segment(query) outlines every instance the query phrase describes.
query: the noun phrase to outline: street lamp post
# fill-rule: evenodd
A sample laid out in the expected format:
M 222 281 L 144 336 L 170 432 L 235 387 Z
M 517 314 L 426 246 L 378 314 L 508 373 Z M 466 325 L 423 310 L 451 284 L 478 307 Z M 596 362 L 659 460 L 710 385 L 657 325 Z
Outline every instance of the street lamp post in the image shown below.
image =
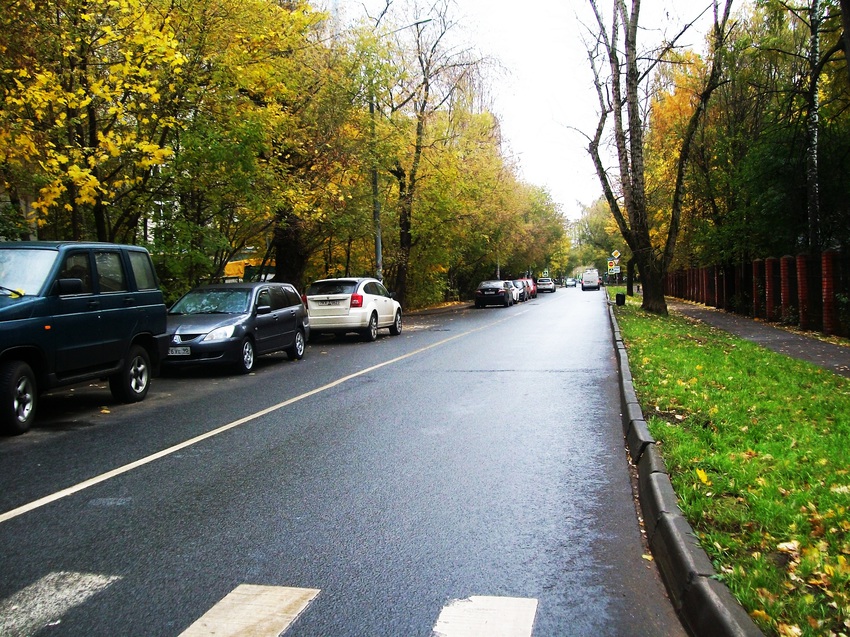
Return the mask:
M 376 127 L 376 103 L 374 85 L 374 76 L 369 78 L 370 84 L 369 97 L 370 131 L 372 150 L 371 182 L 372 208 L 375 239 L 376 277 L 379 281 L 383 280 L 382 246 L 381 213 L 381 206 L 379 194 L 379 184 Z M 421 25 L 433 21 L 430 17 L 394 30 L 389 35 L 396 33 L 404 29 Z
M 379 195 L 378 174 L 378 164 L 376 148 L 375 111 L 375 102 L 373 86 L 370 90 L 370 100 L 369 104 L 370 120 L 370 131 L 372 148 L 371 188 L 372 192 L 373 218 L 375 237 L 376 277 L 379 281 L 383 281 L 382 262 L 382 242 L 381 221 L 380 217 L 381 211 L 381 207 Z

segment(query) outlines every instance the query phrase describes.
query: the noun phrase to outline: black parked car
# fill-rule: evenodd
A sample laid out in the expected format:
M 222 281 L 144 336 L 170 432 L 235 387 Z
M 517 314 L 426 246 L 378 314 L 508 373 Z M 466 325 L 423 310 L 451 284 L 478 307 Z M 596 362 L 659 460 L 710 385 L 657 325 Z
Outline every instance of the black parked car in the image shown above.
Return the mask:
M 230 364 L 240 373 L 248 373 L 254 368 L 256 356 L 284 350 L 292 361 L 303 357 L 310 330 L 308 314 L 294 286 L 285 283 L 255 282 L 215 284 L 197 287 L 185 294 L 167 312 L 169 347 L 164 363 L 168 366 L 208 364 Z
M 0 246 L 0 430 L 14 434 L 24 433 L 35 420 L 39 394 L 47 389 L 108 377 L 111 392 L 116 399 L 128 403 L 140 401 L 146 396 L 151 379 L 167 346 L 165 339 L 166 309 L 149 254 L 143 247 L 104 243 L 59 242 L 2 242 Z
M 481 308 L 487 305 L 501 305 L 508 307 L 513 304 L 513 294 L 511 290 L 511 285 L 508 281 L 494 280 L 488 280 L 480 283 L 475 293 L 475 308 Z

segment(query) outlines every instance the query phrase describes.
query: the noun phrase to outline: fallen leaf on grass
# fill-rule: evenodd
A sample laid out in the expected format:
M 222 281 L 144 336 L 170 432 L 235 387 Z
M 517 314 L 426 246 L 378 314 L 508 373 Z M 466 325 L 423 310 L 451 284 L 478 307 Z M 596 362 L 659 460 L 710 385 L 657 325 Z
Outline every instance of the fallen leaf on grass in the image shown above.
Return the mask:
M 696 471 L 697 475 L 702 483 L 707 486 L 711 486 L 712 482 L 709 479 L 705 471 L 701 469 L 697 468 Z

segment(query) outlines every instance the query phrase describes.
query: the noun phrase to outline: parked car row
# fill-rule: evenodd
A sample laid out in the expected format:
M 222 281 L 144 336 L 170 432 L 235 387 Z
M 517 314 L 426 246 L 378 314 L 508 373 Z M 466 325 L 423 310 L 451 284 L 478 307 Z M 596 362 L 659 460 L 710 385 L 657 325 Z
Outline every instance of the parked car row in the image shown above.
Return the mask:
M 477 309 L 490 305 L 500 305 L 508 307 L 516 303 L 523 302 L 537 297 L 538 290 L 544 290 L 539 286 L 549 280 L 552 286 L 551 292 L 555 292 L 553 279 L 543 278 L 535 280 L 531 278 L 522 278 L 511 280 L 486 280 L 481 282 L 476 289 L 474 302 Z
M 301 297 L 293 285 L 271 281 L 201 285 L 189 291 L 167 309 L 148 252 L 142 247 L 101 243 L 57 242 L 0 242 L 0 431 L 13 434 L 25 433 L 35 420 L 40 393 L 50 389 L 95 379 L 107 379 L 114 398 L 129 403 L 144 400 L 152 377 L 161 366 L 179 368 L 194 365 L 225 365 L 244 375 L 254 369 L 257 356 L 283 351 L 294 361 L 303 358 L 310 334 L 358 332 L 366 341 L 375 341 L 378 329 L 387 328 L 393 336 L 402 333 L 402 307 L 378 280 L 369 278 L 324 279 L 313 283 Z

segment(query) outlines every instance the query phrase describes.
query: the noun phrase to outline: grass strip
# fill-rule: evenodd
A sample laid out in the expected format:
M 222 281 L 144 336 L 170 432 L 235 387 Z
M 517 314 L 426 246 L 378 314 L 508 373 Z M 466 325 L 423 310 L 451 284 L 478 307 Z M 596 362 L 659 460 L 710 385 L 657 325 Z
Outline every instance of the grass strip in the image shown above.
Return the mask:
M 625 306 L 615 306 L 616 317 L 627 348 L 635 386 L 648 426 L 664 458 L 681 507 L 722 579 L 767 635 L 850 635 L 850 386 L 850 380 L 802 361 L 794 360 L 682 315 L 656 316 L 641 311 L 637 302 L 629 298 Z M 612 297 L 623 288 L 608 288 Z

